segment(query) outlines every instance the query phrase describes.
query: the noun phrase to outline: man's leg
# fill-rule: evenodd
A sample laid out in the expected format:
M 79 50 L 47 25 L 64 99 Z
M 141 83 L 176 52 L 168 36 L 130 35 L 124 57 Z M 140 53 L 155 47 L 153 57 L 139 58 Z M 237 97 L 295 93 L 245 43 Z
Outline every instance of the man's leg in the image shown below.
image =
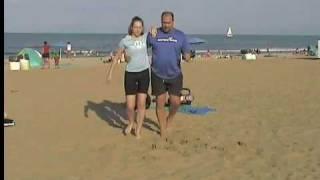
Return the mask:
M 48 57 L 47 60 L 48 65 L 48 69 L 50 69 L 50 57 Z
M 176 78 L 169 81 L 169 87 L 168 91 L 169 93 L 170 109 L 169 114 L 166 120 L 166 128 L 170 128 L 172 124 L 173 119 L 178 110 L 180 106 L 180 98 L 181 92 L 183 85 L 183 75 L 181 74 Z
M 136 95 L 127 95 L 126 98 L 127 114 L 129 122 L 128 125 L 125 130 L 125 134 L 129 134 L 130 133 L 132 129 L 134 124 L 135 114 Z
M 172 122 L 174 117 L 178 110 L 180 106 L 180 96 L 172 95 L 169 96 L 170 104 L 170 109 L 169 114 L 166 120 L 166 128 L 170 128 L 172 126 Z
M 46 62 L 45 58 L 42 58 L 42 63 L 43 61 L 42 68 L 40 69 L 45 69 L 46 65 Z
M 49 62 L 49 58 L 45 58 L 45 62 L 47 70 L 49 68 L 50 68 Z
M 157 117 L 160 127 L 160 135 L 161 137 L 165 137 L 166 135 L 166 114 L 165 109 L 166 97 L 166 93 L 164 93 L 162 94 L 157 96 L 156 99 L 156 111 Z

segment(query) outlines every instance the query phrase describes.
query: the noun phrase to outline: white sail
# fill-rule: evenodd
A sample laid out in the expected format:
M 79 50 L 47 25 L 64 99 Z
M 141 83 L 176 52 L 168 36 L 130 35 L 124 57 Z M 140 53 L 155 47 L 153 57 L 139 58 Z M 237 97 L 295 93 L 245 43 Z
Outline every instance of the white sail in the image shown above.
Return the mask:
M 231 26 L 230 28 L 229 26 L 228 31 L 226 36 L 228 37 L 232 37 L 233 36 L 232 33 Z
M 320 40 L 318 40 L 318 52 L 317 57 L 320 58 Z

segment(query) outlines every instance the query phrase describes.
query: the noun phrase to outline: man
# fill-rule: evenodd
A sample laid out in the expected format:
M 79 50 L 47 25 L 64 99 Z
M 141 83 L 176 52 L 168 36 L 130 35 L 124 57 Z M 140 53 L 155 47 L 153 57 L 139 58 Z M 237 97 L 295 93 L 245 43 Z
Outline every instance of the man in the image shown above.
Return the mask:
M 44 63 L 43 69 L 45 68 L 49 68 L 50 70 L 50 60 L 49 62 L 50 54 L 50 47 L 47 42 L 48 41 L 44 41 L 43 44 L 42 52 L 42 56 Z
M 67 42 L 67 58 L 70 58 L 71 56 L 72 47 L 70 42 Z
M 151 78 L 152 94 L 156 96 L 156 112 L 157 116 L 160 126 L 160 133 L 161 137 L 165 137 L 167 129 L 170 128 L 174 117 L 180 105 L 180 93 L 183 86 L 183 77 L 180 64 L 182 53 L 188 63 L 190 60 L 190 52 L 191 48 L 184 33 L 179 30 L 174 28 L 174 14 L 168 11 L 164 11 L 161 16 L 161 22 L 162 24 L 161 28 L 158 28 L 156 37 L 154 38 L 149 34 L 147 39 L 148 43 L 152 48 Z M 167 116 L 165 110 L 165 105 L 167 101 L 167 91 L 169 95 L 170 106 L 170 110 Z

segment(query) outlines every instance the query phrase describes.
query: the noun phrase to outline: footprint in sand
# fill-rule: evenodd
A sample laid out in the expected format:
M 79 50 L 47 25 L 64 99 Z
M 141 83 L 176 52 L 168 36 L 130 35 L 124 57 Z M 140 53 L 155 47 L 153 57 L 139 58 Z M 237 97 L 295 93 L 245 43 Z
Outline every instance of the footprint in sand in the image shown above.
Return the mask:
M 182 139 L 180 142 L 181 145 L 184 145 L 189 143 L 190 142 L 186 139 Z
M 68 176 L 66 180 L 82 180 L 82 178 L 80 177 L 74 176 L 70 176 L 69 178 Z
M 10 90 L 11 93 L 15 93 L 19 92 L 19 90 Z
M 157 149 L 157 145 L 156 144 L 152 144 L 152 150 L 156 150 Z
M 236 143 L 240 146 L 247 146 L 246 143 L 239 141 Z
M 224 147 L 214 146 L 210 148 L 213 150 L 224 151 Z

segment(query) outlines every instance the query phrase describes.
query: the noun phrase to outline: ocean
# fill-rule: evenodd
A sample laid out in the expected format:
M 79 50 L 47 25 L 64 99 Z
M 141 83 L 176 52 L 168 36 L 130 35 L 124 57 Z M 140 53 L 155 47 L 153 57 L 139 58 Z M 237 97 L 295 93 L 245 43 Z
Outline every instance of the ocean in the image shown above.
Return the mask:
M 101 54 L 106 54 L 116 49 L 119 42 L 126 34 L 74 34 L 52 33 L 4 33 L 4 53 L 5 57 L 16 54 L 20 50 L 27 47 L 36 49 L 40 52 L 43 41 L 46 41 L 57 50 L 61 48 L 65 49 L 67 41 L 71 42 L 73 50 L 78 51 L 88 51 L 92 50 Z M 320 40 L 320 35 L 234 35 L 233 38 L 226 38 L 225 35 L 203 35 L 191 34 L 187 37 L 195 37 L 200 38 L 206 41 L 206 43 L 196 45 L 192 45 L 195 50 L 205 50 L 209 49 L 214 50 L 234 50 L 259 48 L 260 49 L 297 49 L 295 48 L 306 49 L 310 45 L 316 45 L 318 40 Z

